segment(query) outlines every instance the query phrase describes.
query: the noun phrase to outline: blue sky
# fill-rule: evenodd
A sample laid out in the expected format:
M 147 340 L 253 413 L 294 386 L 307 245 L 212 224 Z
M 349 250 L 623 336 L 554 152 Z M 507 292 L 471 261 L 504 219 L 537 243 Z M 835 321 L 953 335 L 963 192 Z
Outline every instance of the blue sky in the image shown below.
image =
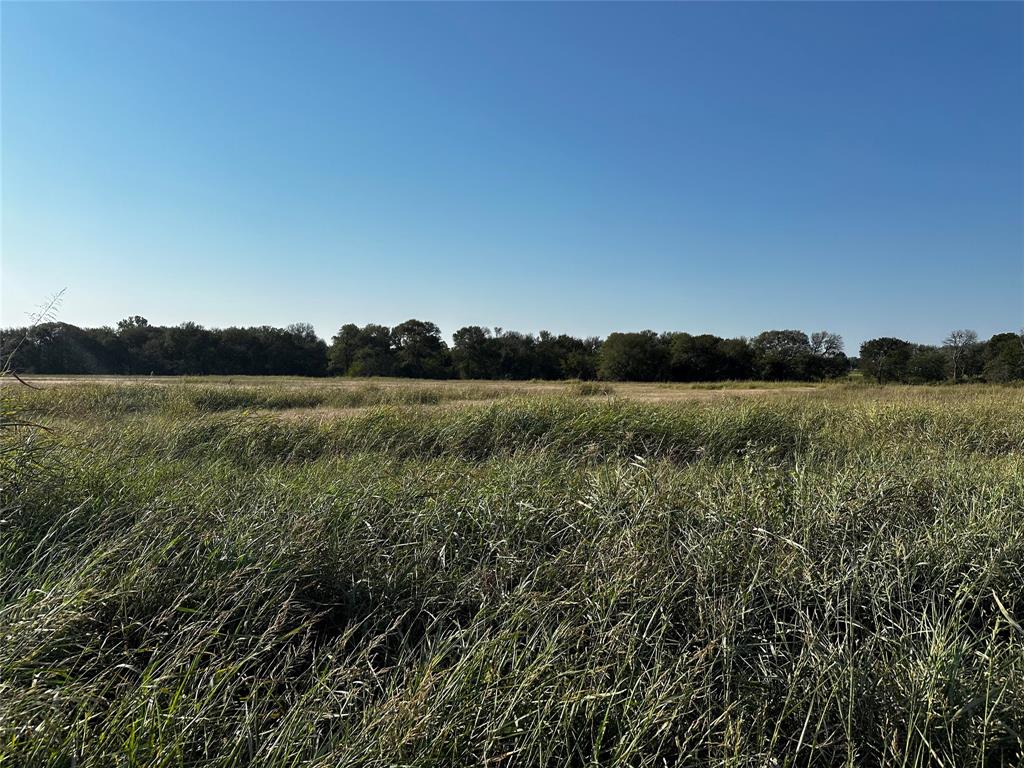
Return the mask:
M 345 322 L 394 324 L 410 317 L 434 320 L 447 334 L 466 323 L 587 335 L 646 328 L 750 335 L 771 327 L 842 332 L 851 351 L 865 338 L 886 334 L 935 343 L 951 328 L 972 327 L 983 336 L 1024 325 L 1024 4 L 191 4 L 3 4 L 2 8 L 2 324 L 18 324 L 46 296 L 67 287 L 60 319 L 82 325 L 106 325 L 137 312 L 162 325 L 194 320 L 208 326 L 309 321 L 326 337 Z

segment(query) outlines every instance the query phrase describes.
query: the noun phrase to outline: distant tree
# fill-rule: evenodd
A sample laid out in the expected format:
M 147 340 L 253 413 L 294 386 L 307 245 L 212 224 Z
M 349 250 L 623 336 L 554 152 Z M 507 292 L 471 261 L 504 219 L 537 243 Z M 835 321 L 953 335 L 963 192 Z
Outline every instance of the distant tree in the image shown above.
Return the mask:
M 281 370 L 282 374 L 317 377 L 326 375 L 328 366 L 327 347 L 326 343 L 318 337 L 312 325 L 308 323 L 296 323 L 288 326 L 284 329 L 289 349 L 286 369 Z
M 596 337 L 590 337 L 583 339 L 569 337 L 571 341 L 564 344 L 564 356 L 562 360 L 562 369 L 564 377 L 585 380 L 592 380 L 597 378 L 599 353 L 601 346 L 601 340 Z
M 442 339 L 439 328 L 434 323 L 411 319 L 394 327 L 391 332 L 392 344 L 394 350 L 396 375 L 419 378 L 445 378 L 450 374 L 451 364 L 448 347 Z
M 19 373 L 35 373 L 39 372 L 40 345 L 34 341 L 33 337 L 39 325 L 47 321 L 40 320 L 35 322 L 31 326 L 7 328 L 0 330 L 0 365 Z
M 387 326 L 371 324 L 361 327 L 351 324 L 343 325 L 333 338 L 327 354 L 329 372 L 335 375 L 364 376 L 389 376 L 394 374 L 396 366 L 396 356 L 393 344 L 392 330 Z
M 819 331 L 811 334 L 810 339 L 810 354 L 804 357 L 804 372 L 806 379 L 817 380 L 839 377 L 849 373 L 850 363 L 844 352 L 844 343 L 842 337 L 838 334 L 826 331 Z
M 881 337 L 864 342 L 860 349 L 859 363 L 862 370 L 874 378 L 880 384 L 886 381 L 900 381 L 905 379 L 907 375 L 907 365 L 914 348 L 912 344 L 901 339 L 890 337 Z
M 163 329 L 153 326 L 143 317 L 136 315 L 117 322 L 117 334 L 123 346 L 125 357 L 125 373 L 133 374 L 162 373 L 168 372 L 163 356 L 161 340 Z
M 597 339 L 581 339 L 564 334 L 556 335 L 542 329 L 537 339 L 533 350 L 534 356 L 534 364 L 533 377 L 550 380 L 554 380 L 570 378 L 595 379 L 597 363 L 596 354 L 599 343 Z
M 654 381 L 666 379 L 669 359 L 668 340 L 649 330 L 636 333 L 611 333 L 602 345 L 599 354 L 598 374 L 601 379 L 620 381 Z
M 151 325 L 146 318 L 136 314 L 119 321 L 115 327 L 87 328 L 47 320 L 30 328 L 0 329 L 0 356 L 6 360 L 17 346 L 17 370 L 28 373 L 303 375 L 402 376 L 428 378 L 542 379 L 678 380 L 697 381 L 756 378 L 813 380 L 843 375 L 851 368 L 840 335 L 823 330 L 809 335 L 797 330 L 769 330 L 752 339 L 726 339 L 710 334 L 613 333 L 604 341 L 542 331 L 537 335 L 468 325 L 455 332 L 450 350 L 434 323 L 412 319 L 393 328 L 381 325 L 343 325 L 328 346 L 307 322 L 281 328 L 269 326 L 207 329 L 192 321 L 169 327 Z M 980 344 L 974 331 L 955 331 L 940 348 L 920 346 L 892 337 L 874 339 L 862 345 L 858 367 L 877 381 L 931 382 L 940 380 L 955 367 L 957 381 L 981 375 L 988 381 L 1024 380 L 1024 332 L 998 334 Z
M 1015 380 L 1024 380 L 1024 331 L 1017 333 L 1005 333 L 993 335 L 984 346 L 983 355 L 983 373 L 986 380 L 994 382 L 1007 382 Z
M 934 347 L 924 346 L 918 346 L 911 354 L 907 361 L 906 372 L 907 380 L 914 383 L 929 383 L 942 381 L 946 378 L 947 362 L 947 357 L 944 352 Z
M 769 380 L 796 380 L 808 378 L 807 371 L 807 363 L 812 354 L 811 342 L 806 333 L 796 330 L 774 330 L 761 333 L 751 341 L 755 353 L 760 377 Z
M 534 365 L 532 377 L 547 380 L 555 380 L 565 378 L 562 363 L 565 353 L 563 341 L 569 337 L 559 337 L 546 330 L 541 330 L 535 342 L 534 349 Z
M 178 326 L 164 329 L 160 336 L 160 356 L 167 371 L 174 374 L 199 375 L 209 373 L 216 367 L 216 361 L 213 356 L 214 351 L 213 334 L 196 323 L 186 322 Z
M 953 381 L 958 381 L 958 375 L 962 373 L 967 358 L 977 345 L 978 337 L 975 331 L 967 329 L 953 330 L 943 342 L 949 355 Z
M 395 357 L 392 345 L 391 329 L 386 326 L 374 324 L 368 324 L 360 329 L 359 344 L 347 373 L 356 376 L 389 376 L 394 373 L 395 365 Z
M 328 372 L 334 375 L 347 375 L 354 361 L 355 356 L 360 347 L 362 335 L 361 329 L 357 325 L 349 323 L 342 326 L 332 339 L 328 352 Z
M 670 334 L 668 341 L 670 377 L 676 381 L 709 381 L 721 379 L 727 366 L 722 344 L 724 340 L 711 334 L 693 335 L 686 333 Z
M 498 351 L 490 330 L 479 326 L 467 326 L 457 330 L 453 336 L 453 345 L 451 354 L 455 371 L 461 379 L 488 379 L 497 378 Z
M 132 329 L 149 327 L 149 323 L 146 318 L 138 315 L 135 315 L 118 321 L 117 326 L 118 331 L 121 332 Z
M 536 339 L 532 335 L 496 328 L 494 339 L 495 348 L 497 353 L 497 377 L 502 379 L 523 380 L 533 378 L 537 369 L 536 356 Z
M 260 366 L 262 357 L 257 336 L 248 328 L 229 327 L 215 332 L 216 346 L 217 373 L 233 375 L 244 375 L 253 373 L 261 370 Z
M 724 339 L 719 345 L 719 349 L 722 359 L 722 380 L 743 380 L 755 378 L 755 354 L 747 338 L 736 338 L 734 339 Z
M 305 341 L 312 342 L 318 339 L 314 328 L 311 323 L 301 322 L 288 325 L 285 329 L 288 333 Z
M 819 331 L 811 334 L 810 339 L 810 347 L 813 354 L 823 357 L 830 358 L 835 358 L 844 354 L 844 343 L 841 335 L 825 331 Z
M 95 374 L 107 372 L 109 365 L 104 345 L 89 330 L 61 322 L 44 322 L 31 328 L 18 353 L 24 361 L 31 360 L 35 373 Z

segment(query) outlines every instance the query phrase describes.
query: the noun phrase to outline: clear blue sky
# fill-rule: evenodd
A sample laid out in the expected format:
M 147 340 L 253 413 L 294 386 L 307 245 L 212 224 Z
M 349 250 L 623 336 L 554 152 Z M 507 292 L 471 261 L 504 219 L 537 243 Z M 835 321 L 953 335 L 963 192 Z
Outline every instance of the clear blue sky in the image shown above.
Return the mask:
M 1020 4 L 385 4 L 13 4 L 2 4 L 2 324 L 18 324 L 45 296 L 67 286 L 61 320 L 99 326 L 136 312 L 164 325 L 192 319 L 208 326 L 309 321 L 326 337 L 344 322 L 395 324 L 410 317 L 433 320 L 447 333 L 466 323 L 587 335 L 646 328 L 750 335 L 771 327 L 842 332 L 851 352 L 862 339 L 882 334 L 935 343 L 951 328 L 972 327 L 983 335 L 1024 325 L 1024 7 Z

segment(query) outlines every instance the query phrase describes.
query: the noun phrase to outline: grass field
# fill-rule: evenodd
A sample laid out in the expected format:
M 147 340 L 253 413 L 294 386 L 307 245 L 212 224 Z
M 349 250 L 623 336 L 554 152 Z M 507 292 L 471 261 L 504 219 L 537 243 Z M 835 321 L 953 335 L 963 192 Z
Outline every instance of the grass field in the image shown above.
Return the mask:
M 126 382 L 63 380 L 0 388 L 5 423 L 25 419 L 47 428 L 7 426 L 0 434 L 0 766 L 1013 766 L 1024 751 L 1024 388 L 586 384 L 205 380 Z

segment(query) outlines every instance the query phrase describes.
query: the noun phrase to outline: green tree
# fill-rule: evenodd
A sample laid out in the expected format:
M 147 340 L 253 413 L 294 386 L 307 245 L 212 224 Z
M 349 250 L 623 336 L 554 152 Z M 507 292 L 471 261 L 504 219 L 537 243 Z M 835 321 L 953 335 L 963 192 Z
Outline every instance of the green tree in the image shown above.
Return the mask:
M 711 334 L 693 335 L 686 333 L 670 334 L 668 343 L 669 353 L 669 366 L 671 378 L 676 381 L 708 381 L 721 379 L 726 363 L 721 347 L 724 340 Z
M 411 319 L 394 327 L 391 332 L 392 346 L 394 350 L 396 375 L 417 378 L 446 378 L 451 372 L 451 362 L 448 347 L 442 339 L 439 328 L 434 323 Z
M 393 374 L 396 366 L 395 355 L 392 340 L 392 330 L 387 326 L 371 324 L 361 327 L 351 324 L 345 324 L 339 330 L 327 351 L 328 371 L 334 375 L 365 376 L 389 376 Z
M 668 340 L 649 330 L 636 333 L 611 333 L 601 346 L 599 357 L 598 374 L 601 379 L 619 381 L 654 381 L 666 379 L 669 357 Z
M 812 380 L 835 378 L 847 374 L 850 368 L 850 363 L 844 351 L 844 342 L 841 335 L 827 331 L 820 331 L 810 334 L 810 354 L 805 356 L 803 364 L 805 378 Z
M 601 342 L 597 337 L 580 338 L 560 336 L 559 339 L 566 339 L 562 344 L 562 355 L 561 364 L 563 377 L 585 380 L 597 379 L 598 358 Z
M 455 371 L 461 379 L 488 379 L 497 378 L 497 365 L 498 353 L 490 330 L 479 326 L 467 326 L 457 330 L 453 336 L 452 358 Z
M 943 381 L 947 374 L 947 356 L 942 350 L 927 346 L 918 346 L 911 354 L 907 361 L 906 374 L 907 380 L 914 383 L 929 383 Z
M 810 340 L 805 332 L 795 330 L 771 330 L 760 334 L 751 341 L 756 357 L 759 377 L 768 380 L 796 380 L 810 378 L 807 371 L 809 358 L 813 355 Z
M 123 345 L 126 363 L 126 373 L 133 374 L 166 373 L 167 369 L 160 340 L 164 329 L 151 326 L 146 318 L 136 315 L 123 319 L 117 323 L 117 334 Z
M 502 379 L 521 380 L 532 378 L 537 368 L 536 361 L 536 339 L 530 334 L 526 334 L 514 331 L 506 331 L 496 327 L 494 341 L 497 354 L 497 377 Z
M 360 329 L 359 343 L 347 373 L 354 376 L 388 376 L 393 375 L 395 367 L 395 356 L 392 344 L 391 330 L 386 326 L 374 324 L 368 324 Z
M 912 344 L 904 340 L 892 337 L 881 337 L 864 342 L 860 348 L 860 366 L 863 371 L 875 379 L 880 384 L 889 381 L 901 381 L 907 378 L 907 366 L 914 348 Z
M 986 380 L 994 382 L 1007 382 L 1017 380 L 1024 380 L 1024 331 L 1017 333 L 1005 333 L 993 335 L 985 345 L 982 355 L 983 361 L 983 373 Z
M 213 334 L 194 322 L 185 322 L 178 326 L 164 329 L 160 336 L 161 341 L 160 354 L 168 371 L 177 375 L 199 375 L 211 373 L 218 363 L 214 358 Z
M 332 339 L 328 352 L 328 372 L 333 375 L 347 375 L 354 361 L 356 353 L 360 349 L 361 339 L 361 330 L 357 325 L 349 323 L 342 326 Z

